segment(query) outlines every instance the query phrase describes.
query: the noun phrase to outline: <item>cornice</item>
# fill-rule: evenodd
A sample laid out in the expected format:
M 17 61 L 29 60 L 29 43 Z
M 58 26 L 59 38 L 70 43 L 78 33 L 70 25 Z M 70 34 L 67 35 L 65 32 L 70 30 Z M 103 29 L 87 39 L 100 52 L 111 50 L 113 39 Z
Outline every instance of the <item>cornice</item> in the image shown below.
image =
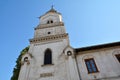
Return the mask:
M 40 29 L 52 27 L 60 26 L 64 26 L 64 23 L 62 22 L 53 22 L 55 23 L 47 24 L 39 24 L 35 29 L 35 30 Z
M 120 46 L 113 46 L 115 47 L 102 48 L 101 49 L 89 50 L 84 51 L 76 52 L 76 55 L 80 55 L 90 53 L 96 53 L 97 52 L 98 53 L 104 51 L 104 52 L 109 50 L 118 51 L 116 50 L 120 48 Z
M 86 51 L 95 50 L 107 48 L 118 46 L 120 47 L 120 42 L 112 42 L 114 43 L 110 43 L 98 45 L 89 46 L 80 48 L 76 48 L 75 51 L 77 52 L 81 52 Z
M 87 53 L 96 52 L 108 50 L 117 49 L 115 48 L 120 48 L 120 42 L 112 42 L 114 43 L 110 43 L 98 45 L 90 46 L 86 47 L 78 48 L 75 49 L 76 55 L 81 54 Z
M 46 41 L 55 40 L 61 39 L 68 38 L 68 34 L 66 32 L 65 34 L 61 34 L 48 36 L 45 37 L 35 38 L 28 40 L 31 42 L 29 43 L 33 43 L 44 42 Z

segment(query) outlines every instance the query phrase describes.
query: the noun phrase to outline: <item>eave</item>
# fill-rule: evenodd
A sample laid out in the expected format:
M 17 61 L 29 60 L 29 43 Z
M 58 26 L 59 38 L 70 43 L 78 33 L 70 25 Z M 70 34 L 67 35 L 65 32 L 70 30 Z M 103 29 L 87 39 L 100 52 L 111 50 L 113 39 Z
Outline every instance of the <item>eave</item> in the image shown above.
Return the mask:
M 93 50 L 100 49 L 113 47 L 118 46 L 120 46 L 120 42 L 115 42 L 111 43 L 103 44 L 90 46 L 79 48 L 75 48 L 75 52 L 77 53 L 80 52 Z

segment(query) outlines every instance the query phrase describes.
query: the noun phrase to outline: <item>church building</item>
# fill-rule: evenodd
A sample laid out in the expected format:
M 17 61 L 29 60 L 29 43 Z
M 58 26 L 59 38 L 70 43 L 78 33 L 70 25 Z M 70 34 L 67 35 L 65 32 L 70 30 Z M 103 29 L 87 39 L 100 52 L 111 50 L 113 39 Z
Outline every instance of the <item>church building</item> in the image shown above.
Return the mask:
M 41 16 L 39 17 L 40 21 L 38 25 L 38 26 L 35 27 L 34 37 L 28 41 L 30 41 L 30 46 L 28 52 L 24 55 L 22 57 L 21 63 L 21 67 L 18 80 L 120 80 L 120 42 L 117 42 L 105 44 L 90 46 L 79 48 L 74 48 L 70 46 L 69 37 L 68 33 L 66 33 L 64 22 L 62 21 L 62 17 L 61 13 L 57 12 L 54 8 L 51 8 L 51 9 Z

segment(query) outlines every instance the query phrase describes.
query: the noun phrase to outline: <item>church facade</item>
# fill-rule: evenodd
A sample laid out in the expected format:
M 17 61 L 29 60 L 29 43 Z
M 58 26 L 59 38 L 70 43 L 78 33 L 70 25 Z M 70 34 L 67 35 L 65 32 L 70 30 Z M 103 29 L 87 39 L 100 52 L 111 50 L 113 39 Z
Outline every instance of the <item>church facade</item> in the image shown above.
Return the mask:
M 72 48 L 69 43 L 69 36 L 65 29 L 64 22 L 62 21 L 62 17 L 61 13 L 57 12 L 55 9 L 51 8 L 50 10 L 43 15 L 39 17 L 40 21 L 40 22 L 36 28 L 35 29 L 34 37 L 28 41 L 30 41 L 30 46 L 29 50 L 26 54 L 22 56 L 21 64 L 21 68 L 19 73 L 19 77 L 18 80 L 120 80 L 120 42 L 117 42 L 99 45 L 85 47 L 79 48 Z

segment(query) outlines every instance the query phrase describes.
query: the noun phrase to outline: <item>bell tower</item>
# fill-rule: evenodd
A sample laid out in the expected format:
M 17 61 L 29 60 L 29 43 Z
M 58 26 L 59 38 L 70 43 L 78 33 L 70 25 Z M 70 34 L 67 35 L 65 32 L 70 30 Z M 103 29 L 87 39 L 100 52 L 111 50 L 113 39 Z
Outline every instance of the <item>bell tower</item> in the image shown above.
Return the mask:
M 52 7 L 50 10 L 43 15 L 39 17 L 40 21 L 38 25 L 35 29 L 34 36 L 33 38 L 29 40 L 30 42 L 30 47 L 28 53 L 25 54 L 22 58 L 22 64 L 21 69 L 19 75 L 19 79 L 17 80 L 79 80 L 79 78 L 78 74 L 75 60 L 74 56 L 74 52 L 73 48 L 70 47 L 69 43 L 69 39 L 68 35 L 65 30 L 64 22 L 62 21 L 62 17 L 61 13 L 58 12 Z
M 56 36 L 64 34 L 65 35 L 66 33 L 66 37 L 67 36 L 64 26 L 64 22 L 63 24 L 61 13 L 57 12 L 54 8 L 53 10 L 53 6 L 50 10 L 43 15 L 39 17 L 40 21 L 39 25 L 35 28 L 35 34 L 34 38 L 37 38 L 49 36 L 56 35 Z

